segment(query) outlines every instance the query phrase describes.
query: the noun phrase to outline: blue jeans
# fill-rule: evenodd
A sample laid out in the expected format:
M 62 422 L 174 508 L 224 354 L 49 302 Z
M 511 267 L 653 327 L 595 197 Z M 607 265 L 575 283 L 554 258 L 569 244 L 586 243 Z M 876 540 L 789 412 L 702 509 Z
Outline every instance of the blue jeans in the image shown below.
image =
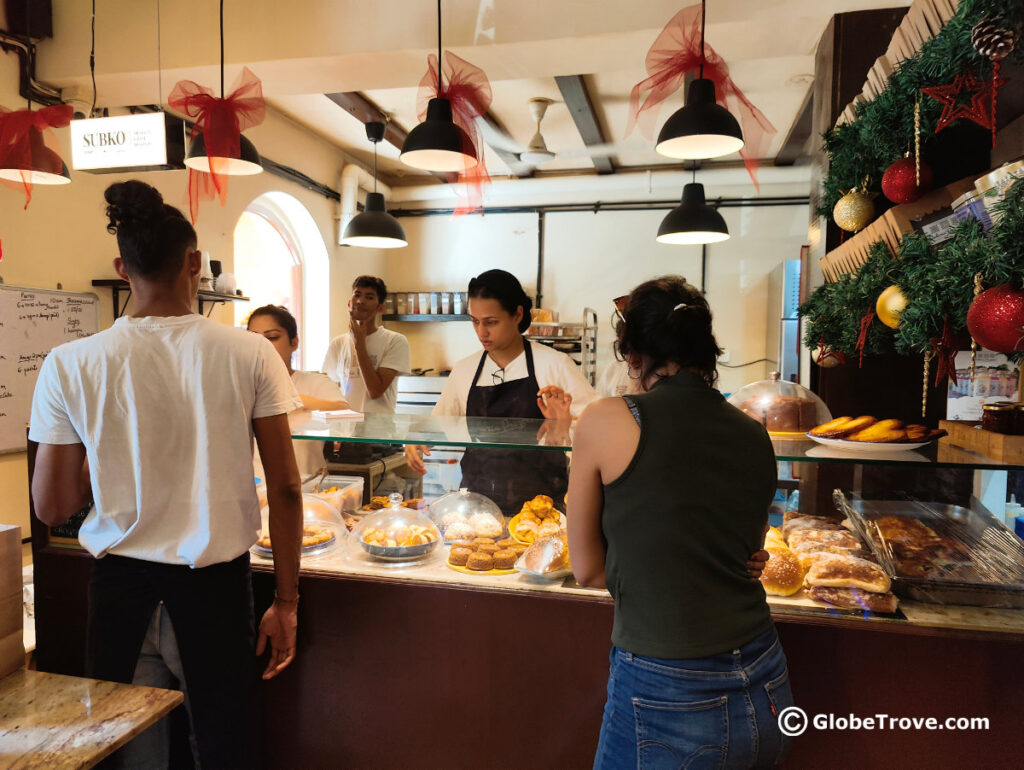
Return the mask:
M 791 741 L 780 732 L 776 716 L 793 703 L 786 660 L 774 627 L 738 649 L 704 658 L 670 660 L 638 656 L 615 647 L 611 650 L 607 697 L 594 770 L 618 770 L 628 768 L 768 768 L 779 764 Z

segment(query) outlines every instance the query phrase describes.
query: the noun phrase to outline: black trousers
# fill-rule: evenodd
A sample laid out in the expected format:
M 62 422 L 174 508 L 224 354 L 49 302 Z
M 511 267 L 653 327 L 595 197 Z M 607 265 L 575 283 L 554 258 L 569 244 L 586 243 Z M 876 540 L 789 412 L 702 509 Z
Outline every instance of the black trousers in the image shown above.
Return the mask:
M 202 769 L 260 766 L 263 752 L 259 742 L 259 673 L 255 653 L 255 629 L 249 557 L 247 552 L 233 561 L 195 569 L 108 555 L 96 561 L 91 582 L 87 651 L 87 674 L 94 678 L 130 684 L 149 622 L 159 602 L 163 600 L 173 625 L 189 697 L 193 733 Z

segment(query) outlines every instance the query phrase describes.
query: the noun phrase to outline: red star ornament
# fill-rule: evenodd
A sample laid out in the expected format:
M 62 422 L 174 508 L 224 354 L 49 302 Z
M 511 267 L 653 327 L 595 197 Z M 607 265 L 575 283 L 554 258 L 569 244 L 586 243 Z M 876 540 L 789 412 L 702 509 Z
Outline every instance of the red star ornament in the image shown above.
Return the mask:
M 923 88 L 921 92 L 943 103 L 943 110 L 936 127 L 936 132 L 943 130 L 953 121 L 962 118 L 968 119 L 987 129 L 992 129 L 992 101 L 995 90 L 1006 81 L 997 75 L 989 82 L 979 81 L 970 71 L 957 75 L 953 82 L 947 85 Z M 964 96 L 969 96 L 970 100 L 964 103 Z

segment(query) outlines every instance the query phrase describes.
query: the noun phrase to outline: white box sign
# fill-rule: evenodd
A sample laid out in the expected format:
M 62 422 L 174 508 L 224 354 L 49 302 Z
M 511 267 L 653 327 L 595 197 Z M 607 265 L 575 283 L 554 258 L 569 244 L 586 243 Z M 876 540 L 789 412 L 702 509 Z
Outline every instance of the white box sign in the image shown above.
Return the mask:
M 150 113 L 122 116 L 77 120 L 71 122 L 72 165 L 75 170 L 108 169 L 125 167 L 156 166 L 166 164 L 167 156 L 164 113 Z

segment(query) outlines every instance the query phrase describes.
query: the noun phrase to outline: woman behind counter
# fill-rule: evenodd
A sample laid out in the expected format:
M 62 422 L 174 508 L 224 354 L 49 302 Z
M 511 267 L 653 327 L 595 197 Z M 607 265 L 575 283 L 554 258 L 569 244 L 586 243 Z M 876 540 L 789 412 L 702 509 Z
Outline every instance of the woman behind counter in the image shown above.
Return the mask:
M 573 570 L 580 584 L 608 588 L 615 602 L 607 698 L 594 768 L 712 766 L 769 767 L 779 763 L 788 745 L 776 722 L 778 713 L 792 704 L 787 668 L 761 585 L 748 574 L 747 556 L 760 549 L 776 484 L 776 465 L 771 442 L 762 426 L 727 403 L 714 386 L 719 349 L 712 333 L 710 310 L 702 294 L 679 277 L 668 276 L 643 283 L 632 292 L 617 330 L 619 352 L 642 387 L 641 394 L 597 400 L 581 415 L 575 436 L 567 520 Z
M 270 341 L 283 361 L 302 401 L 302 408 L 289 413 L 289 427 L 293 428 L 308 421 L 310 410 L 327 410 L 348 409 L 349 405 L 338 386 L 325 375 L 318 372 L 297 371 L 292 368 L 291 359 L 299 344 L 296 319 L 284 306 L 264 305 L 254 310 L 249 317 L 246 330 L 262 335 Z M 304 478 L 320 471 L 326 462 L 323 453 L 324 441 L 294 440 L 293 445 L 300 475 Z M 257 452 L 254 461 L 257 476 L 263 477 L 262 463 Z
M 456 363 L 431 414 L 436 416 L 503 417 L 567 420 L 597 396 L 580 372 L 577 364 L 565 354 L 527 340 L 522 335 L 530 327 L 532 302 L 514 274 L 494 268 L 470 280 L 468 291 L 468 311 L 483 350 Z M 491 498 L 508 516 L 518 512 L 523 503 L 541 493 L 561 502 L 569 481 L 565 454 L 524 450 L 478 450 L 467 448 L 462 461 L 463 487 Z M 406 452 L 410 467 L 422 474 L 426 469 L 416 447 L 408 446 Z

